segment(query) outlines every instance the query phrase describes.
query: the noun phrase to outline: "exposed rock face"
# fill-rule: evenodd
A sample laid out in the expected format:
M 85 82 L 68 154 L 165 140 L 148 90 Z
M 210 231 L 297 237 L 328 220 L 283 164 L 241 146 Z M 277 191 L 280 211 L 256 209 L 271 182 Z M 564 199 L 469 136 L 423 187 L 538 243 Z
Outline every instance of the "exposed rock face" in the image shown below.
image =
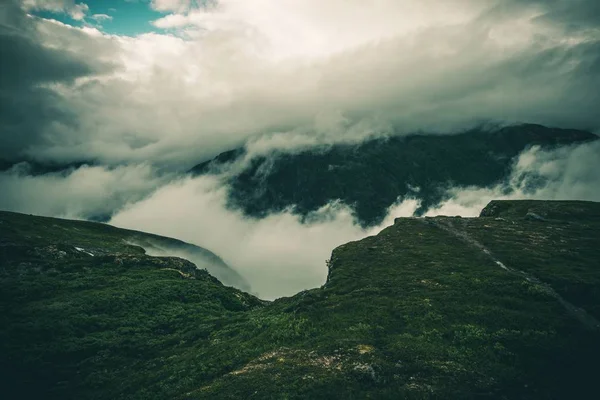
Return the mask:
M 268 303 L 226 286 L 182 259 L 151 257 L 106 231 L 77 246 L 93 256 L 35 230 L 33 217 L 0 214 L 0 367 L 7 372 L 0 376 L 5 398 L 183 399 L 256 398 L 266 399 L 431 398 L 494 398 L 503 399 L 594 398 L 597 390 L 597 361 L 600 356 L 600 203 L 580 202 L 499 201 L 490 203 L 479 218 L 401 218 L 377 235 L 337 247 L 328 262 L 329 276 L 325 286 Z M 544 221 L 525 218 L 530 212 L 543 217 Z

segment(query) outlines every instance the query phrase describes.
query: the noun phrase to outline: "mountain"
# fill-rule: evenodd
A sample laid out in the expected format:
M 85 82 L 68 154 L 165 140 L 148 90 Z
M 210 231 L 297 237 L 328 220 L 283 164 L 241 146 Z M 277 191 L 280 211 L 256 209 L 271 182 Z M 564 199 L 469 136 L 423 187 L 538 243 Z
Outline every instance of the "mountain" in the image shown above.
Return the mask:
M 600 202 L 499 201 L 490 203 L 477 218 L 442 217 L 428 218 L 400 218 L 377 235 L 336 247 L 327 263 L 329 271 L 325 286 L 267 303 L 237 289 L 224 286 L 215 278 L 182 258 L 149 256 L 139 247 L 122 240 L 131 233 L 99 224 L 43 218 L 0 212 L 0 389 L 4 399 L 315 399 L 480 398 L 509 399 L 592 398 L 597 394 L 597 362 L 600 356 Z
M 382 222 L 388 208 L 400 198 L 415 196 L 422 200 L 419 215 L 443 200 L 448 186 L 471 186 L 486 187 L 498 184 L 507 178 L 518 155 L 527 148 L 536 145 L 548 148 L 597 140 L 597 136 L 585 131 L 557 129 L 528 124 L 512 126 L 491 130 L 474 130 L 454 135 L 425 135 L 395 136 L 369 140 L 359 144 L 342 144 L 308 149 L 292 154 L 281 152 L 265 156 L 254 157 L 245 169 L 226 178 L 229 187 L 229 206 L 243 210 L 248 215 L 260 217 L 292 207 L 298 214 L 305 216 L 336 199 L 353 206 L 358 220 L 365 226 L 376 225 Z M 222 154 L 214 159 L 195 166 L 190 172 L 195 175 L 217 173 L 244 155 L 244 149 L 237 149 Z
M 103 257 L 109 254 L 123 253 L 132 254 L 142 254 L 156 256 L 176 256 L 192 261 L 199 269 L 205 269 L 212 275 L 228 286 L 233 286 L 246 291 L 250 290 L 248 282 L 216 255 L 208 250 L 179 240 L 137 231 L 116 228 L 110 225 L 84 221 L 72 221 L 54 218 L 29 216 L 29 220 L 23 218 L 21 214 L 0 211 L 0 219 L 3 237 L 7 240 L 5 249 L 16 251 L 17 247 L 10 241 L 11 235 L 28 240 L 18 246 L 25 252 L 23 257 L 29 257 L 28 249 L 34 242 L 38 253 L 49 260 L 54 259 L 60 260 L 65 257 L 79 256 L 75 258 Z
M 81 161 L 68 163 L 48 162 L 42 162 L 29 159 L 13 160 L 0 159 L 0 172 L 15 171 L 32 176 L 37 176 L 55 173 L 67 173 L 83 166 L 92 166 L 96 164 L 95 162 L 87 161 Z

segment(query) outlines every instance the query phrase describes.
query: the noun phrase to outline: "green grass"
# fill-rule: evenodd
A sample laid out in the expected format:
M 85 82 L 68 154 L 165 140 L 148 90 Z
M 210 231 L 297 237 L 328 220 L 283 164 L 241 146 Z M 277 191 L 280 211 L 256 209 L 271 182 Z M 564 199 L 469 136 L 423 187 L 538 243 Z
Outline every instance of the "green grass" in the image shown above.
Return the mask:
M 0 367 L 4 399 L 113 399 L 294 399 L 501 398 L 511 399 L 590 398 L 597 390 L 596 365 L 600 352 L 600 334 L 569 315 L 556 299 L 519 275 L 502 270 L 485 252 L 438 225 L 448 222 L 490 250 L 509 267 L 529 272 L 555 288 L 566 300 L 596 316 L 598 303 L 600 240 L 598 220 L 563 211 L 574 206 L 588 216 L 599 215 L 599 203 L 501 203 L 523 211 L 472 219 L 450 218 L 400 219 L 376 236 L 339 246 L 328 262 L 329 274 L 326 286 L 268 303 L 222 284 L 181 259 L 150 257 L 119 241 L 120 229 L 88 224 L 89 232 L 79 222 L 61 221 L 66 230 L 76 226 L 89 246 L 107 251 L 97 258 L 68 252 L 75 235 L 50 236 L 36 226 L 37 218 L 0 212 Z M 549 219 L 534 222 L 524 217 L 532 207 Z M 63 251 L 68 254 L 58 260 L 47 255 Z M 63 250 L 47 250 L 49 245 Z

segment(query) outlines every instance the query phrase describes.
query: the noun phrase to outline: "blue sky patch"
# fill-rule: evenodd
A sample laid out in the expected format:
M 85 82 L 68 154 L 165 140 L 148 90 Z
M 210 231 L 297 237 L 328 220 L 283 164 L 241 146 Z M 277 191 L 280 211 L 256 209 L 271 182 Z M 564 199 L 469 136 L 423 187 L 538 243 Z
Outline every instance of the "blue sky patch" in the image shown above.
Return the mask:
M 164 16 L 165 14 L 151 9 L 149 4 L 151 0 L 87 0 L 85 1 L 76 1 L 77 4 L 84 3 L 89 6 L 89 11 L 84 21 L 79 21 L 75 20 L 69 15 L 65 13 L 59 13 L 44 11 L 34 11 L 32 14 L 43 18 L 54 19 L 69 25 L 80 27 L 87 25 L 95 26 L 102 31 L 111 34 L 134 36 L 145 33 L 152 32 L 158 32 L 162 30 L 153 26 L 151 22 Z M 103 14 L 112 17 L 111 19 L 105 18 L 94 19 L 93 16 Z

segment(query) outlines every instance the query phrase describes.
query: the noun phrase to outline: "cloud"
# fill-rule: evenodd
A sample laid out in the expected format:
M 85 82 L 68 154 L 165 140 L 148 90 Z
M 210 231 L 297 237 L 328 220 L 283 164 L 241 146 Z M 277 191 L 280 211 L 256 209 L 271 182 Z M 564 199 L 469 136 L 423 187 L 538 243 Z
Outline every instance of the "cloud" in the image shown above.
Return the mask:
M 490 188 L 470 187 L 464 188 L 458 187 L 452 188 L 448 191 L 449 199 L 426 213 L 427 216 L 446 215 L 477 216 L 483 208 L 492 200 L 510 200 L 527 199 L 550 200 L 575 200 L 600 201 L 600 172 L 598 168 L 600 157 L 600 140 L 590 143 L 551 150 L 543 150 L 536 146 L 524 152 L 520 155 L 513 168 L 510 177 L 506 182 Z
M 361 229 L 355 222 L 349 208 L 336 204 L 327 205 L 313 215 L 310 223 L 302 223 L 297 215 L 290 212 L 275 213 L 262 220 L 248 218 L 239 212 L 230 210 L 226 207 L 226 190 L 215 177 L 201 177 L 174 182 L 163 187 L 150 197 L 127 208 L 113 218 L 111 223 L 121 227 L 141 229 L 164 235 L 177 237 L 183 240 L 200 245 L 215 252 L 238 271 L 249 283 L 253 291 L 263 298 L 268 299 L 292 295 L 302 290 L 323 285 L 327 274 L 325 260 L 329 258 L 332 249 L 346 242 L 359 239 L 371 233 L 376 233 L 378 228 L 368 231 Z M 412 200 L 395 207 L 394 213 L 402 212 L 406 215 L 412 215 L 418 205 L 416 201 Z
M 86 4 L 82 3 L 78 3 L 73 7 L 68 10 L 68 14 L 75 20 L 80 21 L 84 20 L 88 12 L 89 12 L 89 8 Z
M 59 13 L 64 13 L 68 15 L 73 19 L 77 21 L 83 21 L 89 12 L 89 6 L 84 3 L 77 3 L 73 0 L 23 0 L 22 5 L 25 10 L 48 11 Z
M 12 148 L 34 159 L 65 160 L 83 159 L 111 163 L 149 161 L 181 170 L 220 152 L 250 141 L 294 138 L 303 143 L 360 140 L 360 135 L 343 127 L 363 126 L 362 132 L 369 136 L 384 126 L 384 134 L 420 131 L 452 132 L 485 120 L 540 123 L 554 126 L 599 130 L 600 120 L 595 112 L 600 81 L 600 38 L 594 19 L 585 16 L 594 4 L 577 0 L 566 13 L 557 14 L 567 3 L 560 1 L 547 2 L 454 0 L 447 2 L 382 0 L 367 8 L 363 2 L 335 0 L 324 4 L 315 0 L 249 1 L 224 0 L 210 7 L 184 2 L 155 3 L 155 7 L 174 12 L 153 23 L 176 31 L 170 34 L 149 33 L 135 37 L 110 36 L 92 28 L 78 29 L 29 17 L 24 25 L 35 32 L 34 43 L 59 53 L 80 54 L 87 65 L 110 61 L 114 64 L 110 73 L 84 72 L 81 79 L 53 81 L 44 88 L 54 97 L 30 112 L 33 121 L 45 117 L 44 124 L 26 130 L 33 137 L 46 139 L 13 143 Z M 60 104 L 61 112 L 47 112 L 45 108 Z M 184 13 L 178 8 L 191 5 Z
M 39 215 L 81 219 L 109 219 L 111 215 L 130 202 L 139 201 L 151 193 L 158 187 L 165 183 L 168 178 L 159 174 L 151 167 L 147 165 L 125 166 L 113 168 L 86 166 L 63 172 L 34 176 L 30 175 L 27 163 L 17 165 L 10 170 L 0 173 L 0 186 L 2 190 L 0 197 L 0 209 Z
M 63 127 L 76 126 L 81 116 L 75 114 L 70 106 L 70 101 L 54 88 L 57 84 L 66 87 L 74 85 L 77 80 L 85 77 L 107 73 L 112 67 L 110 58 L 102 58 L 107 53 L 100 41 L 81 30 L 67 27 L 58 23 L 40 22 L 25 15 L 16 1 L 10 1 L 0 6 L 0 158 L 22 157 L 27 148 L 43 142 L 48 129 L 62 129 Z
M 110 21 L 114 18 L 112 16 L 105 14 L 93 14 L 90 18 L 98 22 L 106 21 Z
M 163 29 L 167 29 L 183 27 L 190 24 L 190 17 L 185 15 L 179 14 L 170 14 L 166 16 L 152 22 L 155 27 Z
M 150 4 L 151 8 L 157 11 L 168 12 L 183 12 L 189 9 L 192 4 L 192 0 L 152 0 Z

